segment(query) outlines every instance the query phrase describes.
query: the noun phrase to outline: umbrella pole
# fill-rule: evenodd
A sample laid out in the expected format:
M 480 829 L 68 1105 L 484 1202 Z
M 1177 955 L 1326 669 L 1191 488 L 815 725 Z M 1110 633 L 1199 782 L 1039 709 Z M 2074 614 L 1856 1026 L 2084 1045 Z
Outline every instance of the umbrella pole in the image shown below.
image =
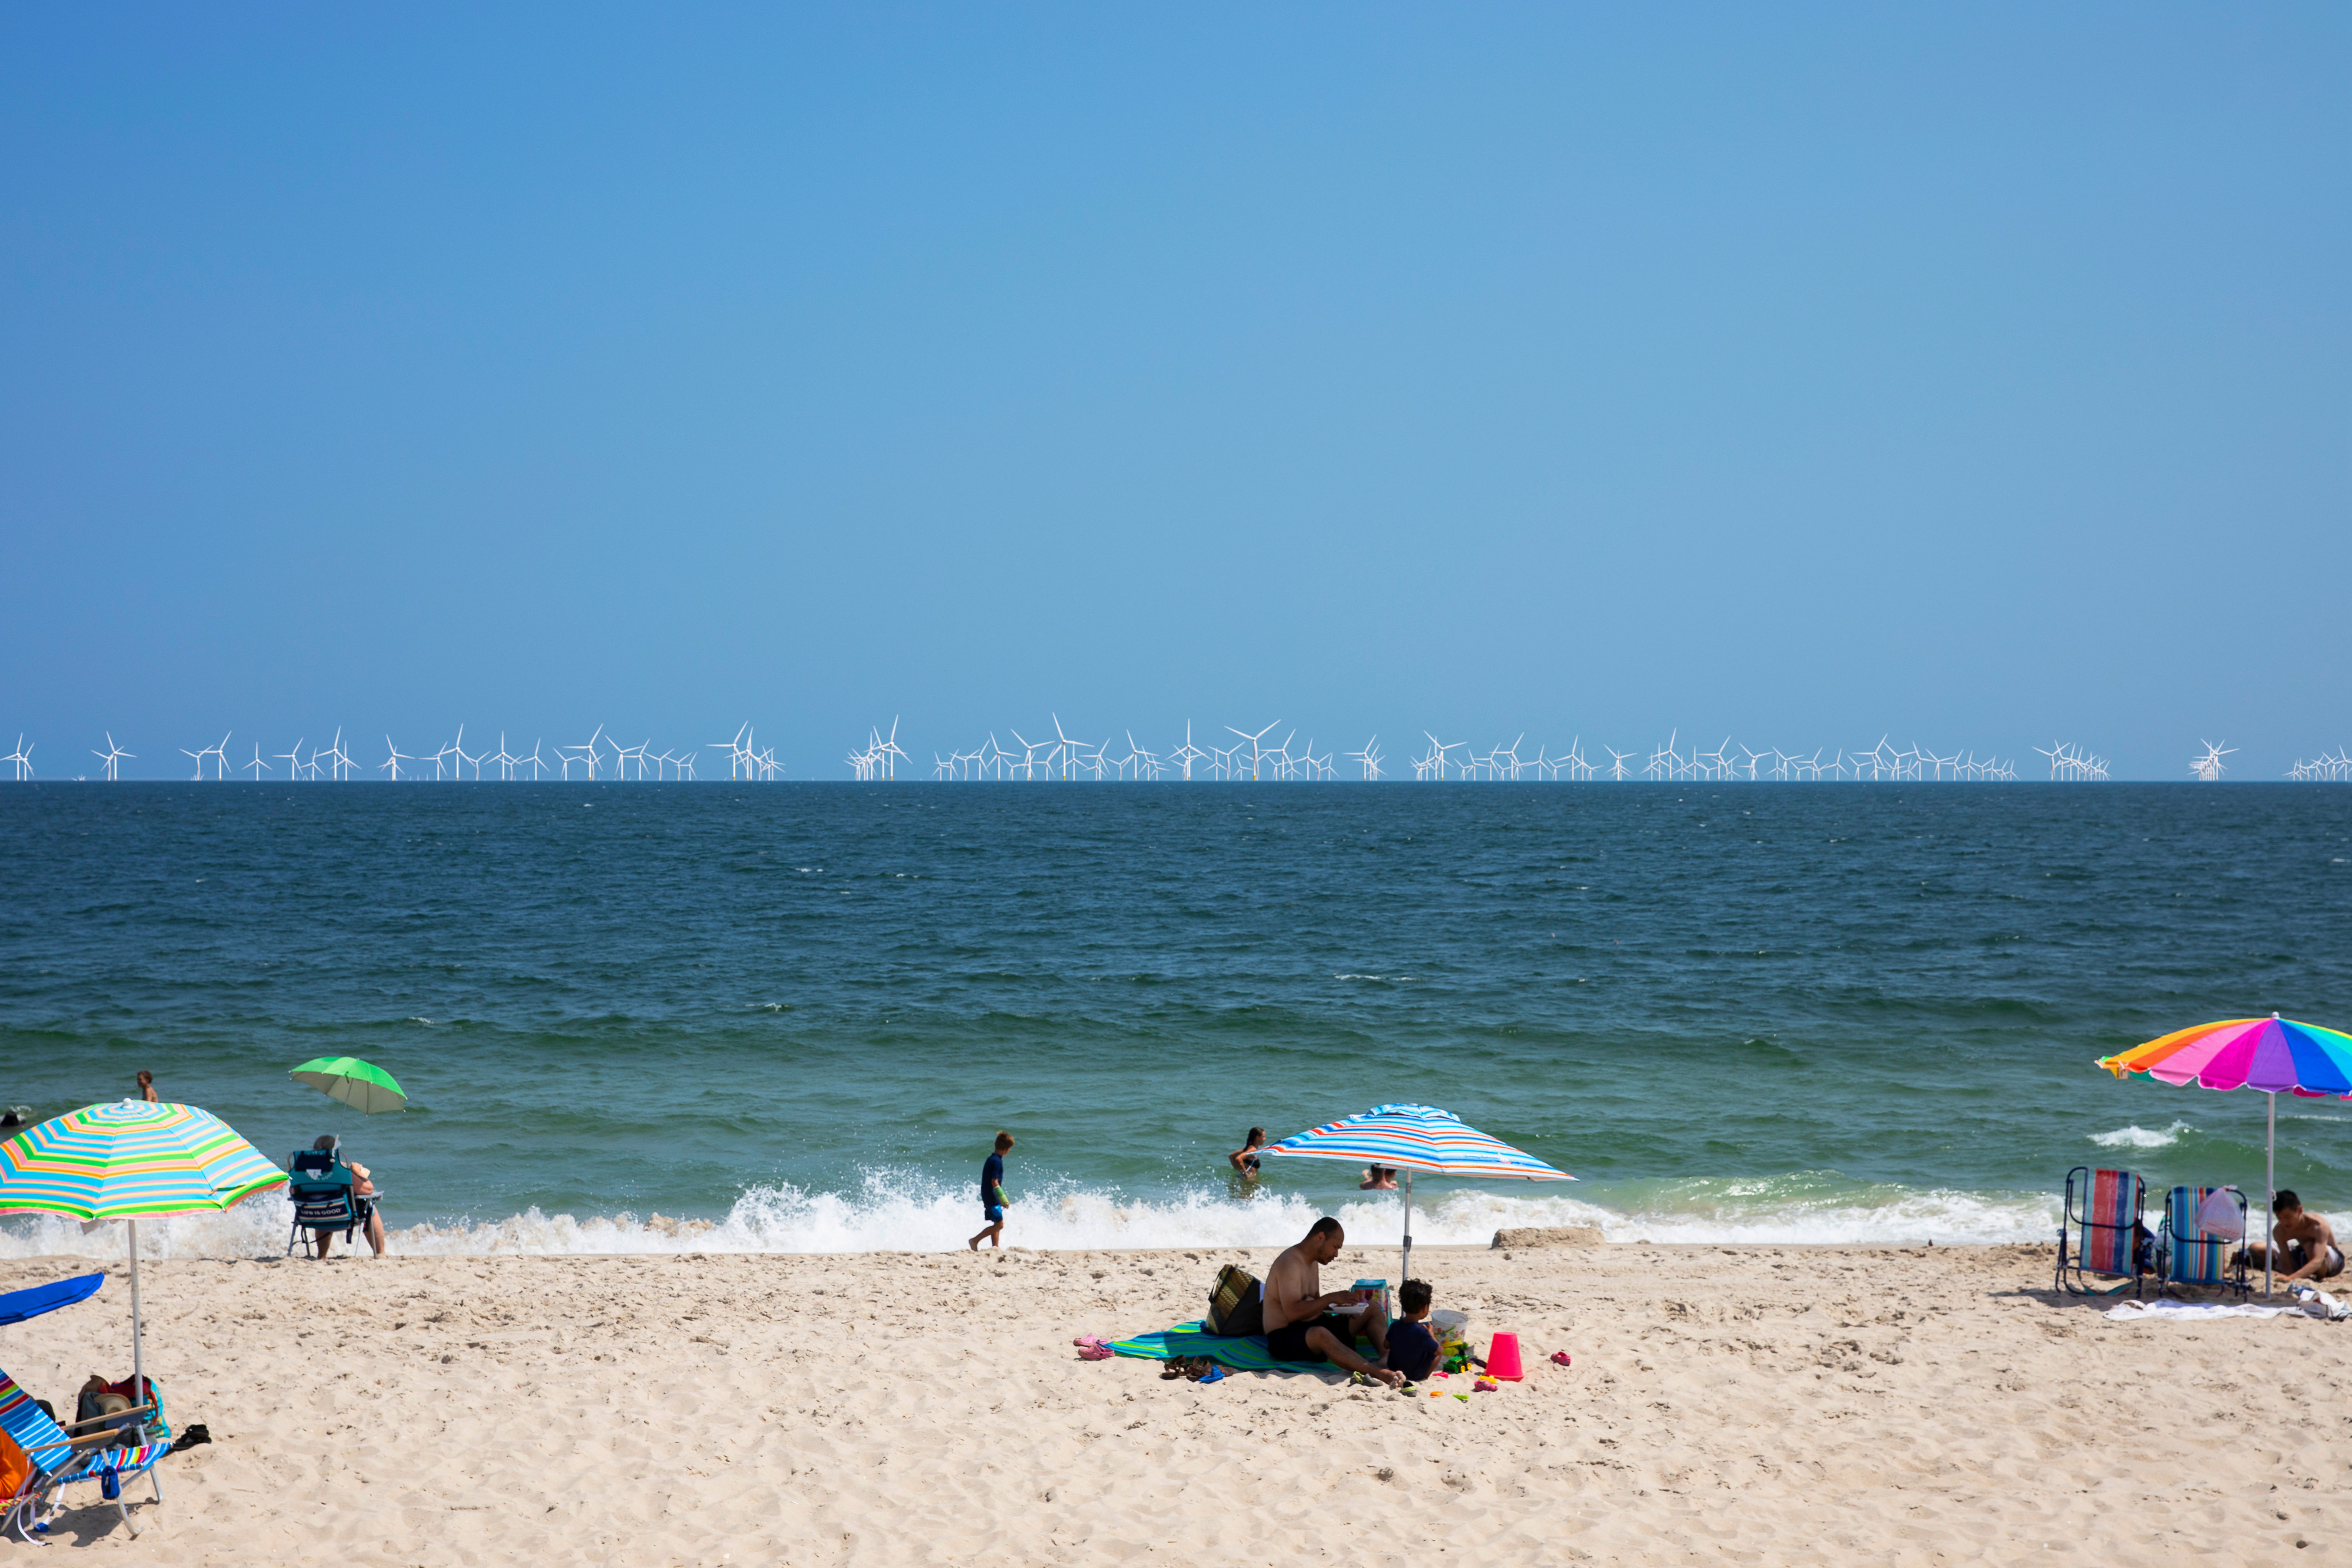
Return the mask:
M 1402 1271 L 1399 1282 L 1400 1289 L 1404 1280 L 1411 1278 L 1410 1258 L 1412 1244 L 1411 1231 L 1412 1172 L 1408 1168 L 1404 1173 L 1403 1200 L 1404 1205 L 1404 1218 L 1402 1260 Z
M 2268 1133 L 2266 1142 L 2266 1215 L 2274 1212 L 2273 1205 L 2275 1201 L 2275 1090 L 2266 1094 L 2268 1105 Z M 2265 1279 L 2264 1292 L 2266 1300 L 2272 1295 L 2275 1232 L 2269 1229 L 2269 1222 L 2265 1218 Z
M 145 1404 L 140 1285 L 138 1234 L 135 1218 L 127 1221 L 130 1258 L 130 1280 L 133 1318 L 134 1375 L 133 1384 L 133 1404 Z

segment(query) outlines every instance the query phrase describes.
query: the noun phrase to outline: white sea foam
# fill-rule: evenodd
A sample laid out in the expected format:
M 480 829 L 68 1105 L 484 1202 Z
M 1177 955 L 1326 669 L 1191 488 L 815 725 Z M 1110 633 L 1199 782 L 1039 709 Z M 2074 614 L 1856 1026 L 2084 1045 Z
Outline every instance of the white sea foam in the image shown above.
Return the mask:
M 2168 1146 L 2176 1142 L 2183 1132 L 2194 1131 L 2190 1124 L 2175 1121 L 2168 1129 L 2151 1131 L 2134 1125 L 2091 1136 L 2089 1141 L 2099 1146 L 2112 1148 L 2153 1149 Z
M 1461 1188 L 1415 1199 L 1416 1243 L 1486 1246 L 1499 1227 L 1596 1225 L 1610 1241 L 1645 1239 L 1666 1243 L 1991 1243 L 2044 1240 L 2057 1223 L 2055 1200 L 2038 1194 L 1878 1188 L 1779 1179 L 1678 1184 L 1614 1207 L 1550 1191 L 1536 1195 Z M 981 1222 L 968 1190 L 901 1173 L 875 1173 L 856 1193 L 813 1193 L 787 1184 L 750 1188 L 717 1220 L 624 1214 L 586 1217 L 530 1210 L 494 1221 L 419 1225 L 391 1231 L 392 1250 L 404 1255 L 552 1255 L 929 1251 L 959 1249 Z M 1239 1201 L 1219 1188 L 1146 1200 L 1066 1186 L 1027 1194 L 1010 1210 L 1007 1244 L 1045 1249 L 1281 1247 L 1297 1239 L 1321 1212 L 1335 1213 L 1355 1242 L 1394 1247 L 1402 1236 L 1402 1204 L 1396 1194 L 1360 1194 L 1328 1208 L 1297 1194 L 1263 1194 Z M 291 1212 L 284 1202 L 265 1194 L 224 1214 L 142 1222 L 142 1257 L 212 1258 L 283 1254 Z M 86 1233 L 74 1222 L 30 1220 L 0 1225 L 0 1257 L 68 1256 L 119 1261 L 124 1255 L 124 1228 L 111 1224 Z

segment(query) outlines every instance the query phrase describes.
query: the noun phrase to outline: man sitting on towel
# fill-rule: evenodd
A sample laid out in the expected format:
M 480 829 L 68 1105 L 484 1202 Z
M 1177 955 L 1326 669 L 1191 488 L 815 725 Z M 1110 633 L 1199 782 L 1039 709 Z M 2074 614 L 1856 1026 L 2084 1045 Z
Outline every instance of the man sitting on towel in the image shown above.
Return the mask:
M 1269 1352 L 1278 1362 L 1328 1362 L 1395 1386 L 1404 1382 L 1402 1373 L 1365 1360 L 1351 1348 L 1360 1331 L 1371 1340 L 1376 1356 L 1385 1354 L 1388 1325 L 1374 1292 L 1352 1290 L 1320 1294 L 1319 1267 L 1335 1259 L 1344 1245 L 1344 1229 L 1335 1217 L 1318 1217 L 1301 1242 L 1284 1251 L 1270 1268 L 1263 1288 L 1264 1321 Z M 1352 1307 L 1355 1312 L 1334 1310 Z
M 2278 1283 L 2289 1285 L 2306 1280 L 2315 1283 L 2342 1274 L 2346 1258 L 2327 1221 L 2303 1209 L 2296 1192 L 2281 1189 L 2273 1196 L 2273 1205 L 2275 1220 L 2272 1235 L 2277 1249 L 2273 1269 L 2285 1272 Z M 2243 1249 L 2246 1264 L 2260 1268 L 2265 1261 L 2265 1248 L 2257 1243 Z

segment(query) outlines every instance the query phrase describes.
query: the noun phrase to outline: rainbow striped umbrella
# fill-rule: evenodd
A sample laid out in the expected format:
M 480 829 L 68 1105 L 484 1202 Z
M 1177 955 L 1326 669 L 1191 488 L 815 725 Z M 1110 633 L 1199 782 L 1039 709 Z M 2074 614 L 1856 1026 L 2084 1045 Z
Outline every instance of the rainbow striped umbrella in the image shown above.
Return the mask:
M 284 1184 L 287 1175 L 219 1119 L 198 1108 L 177 1103 L 125 1100 L 82 1108 L 39 1123 L 0 1146 L 0 1214 L 42 1214 L 79 1219 L 88 1224 L 119 1220 L 128 1223 L 134 1336 L 134 1376 L 143 1376 L 136 1222 L 140 1217 L 225 1209 L 255 1193 Z
M 1260 1153 L 1338 1160 L 1399 1168 L 1405 1173 L 1403 1266 L 1410 1276 L 1412 1173 L 1418 1171 L 1488 1179 L 1572 1180 L 1576 1178 L 1469 1125 L 1449 1111 L 1425 1105 L 1395 1102 L 1308 1131 L 1262 1150 Z
M 2275 1095 L 2283 1091 L 2307 1098 L 2352 1097 L 2352 1036 L 2317 1026 L 2288 1020 L 2274 1014 L 2268 1018 L 2231 1019 L 2195 1026 L 2101 1059 L 2096 1064 L 2118 1077 L 2148 1077 L 2179 1086 L 2192 1082 L 2218 1091 L 2251 1088 L 2269 1095 L 2266 1184 L 2274 1198 Z M 2270 1292 L 2273 1247 L 2265 1247 L 2265 1294 Z

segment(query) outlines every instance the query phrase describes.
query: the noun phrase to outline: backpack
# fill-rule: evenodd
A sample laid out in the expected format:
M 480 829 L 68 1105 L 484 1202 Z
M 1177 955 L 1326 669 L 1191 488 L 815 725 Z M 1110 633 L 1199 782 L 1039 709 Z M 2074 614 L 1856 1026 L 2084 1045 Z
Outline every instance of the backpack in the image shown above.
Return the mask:
M 1239 1337 L 1263 1334 L 1263 1300 L 1261 1281 L 1239 1265 L 1223 1265 L 1210 1296 L 1209 1310 L 1202 1321 L 1202 1331 L 1217 1337 Z

